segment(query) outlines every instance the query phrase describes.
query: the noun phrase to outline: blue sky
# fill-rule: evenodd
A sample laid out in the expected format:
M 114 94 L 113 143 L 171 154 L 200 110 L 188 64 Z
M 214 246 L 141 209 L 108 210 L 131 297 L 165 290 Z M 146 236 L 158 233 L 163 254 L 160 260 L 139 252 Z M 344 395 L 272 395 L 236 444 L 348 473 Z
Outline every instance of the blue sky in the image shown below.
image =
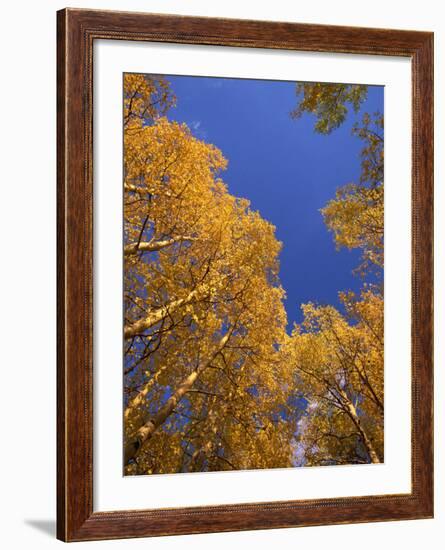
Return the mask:
M 332 237 L 325 226 L 319 210 L 334 196 L 337 187 L 359 179 L 361 140 L 351 135 L 351 127 L 363 112 L 383 111 L 383 87 L 369 86 L 368 97 L 357 116 L 351 112 L 342 126 L 329 135 L 318 135 L 313 131 L 314 118 L 308 114 L 297 120 L 292 120 L 289 113 L 296 105 L 295 86 L 292 82 L 177 76 L 166 76 L 177 98 L 177 106 L 168 112 L 169 119 L 187 123 L 195 136 L 217 146 L 228 160 L 228 168 L 222 175 L 232 194 L 250 199 L 252 208 L 275 225 L 278 239 L 284 243 L 280 258 L 280 278 L 287 295 L 285 303 L 290 326 L 302 320 L 300 305 L 309 301 L 338 305 L 338 291 L 350 289 L 358 292 L 363 282 L 351 272 L 359 263 L 360 251 L 336 250 Z

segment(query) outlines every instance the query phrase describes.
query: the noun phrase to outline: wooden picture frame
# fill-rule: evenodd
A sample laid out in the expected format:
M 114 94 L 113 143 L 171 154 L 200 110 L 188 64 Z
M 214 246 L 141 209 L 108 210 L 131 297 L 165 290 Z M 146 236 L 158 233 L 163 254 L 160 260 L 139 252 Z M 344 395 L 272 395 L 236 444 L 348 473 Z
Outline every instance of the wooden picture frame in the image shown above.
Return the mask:
M 74 541 L 332 524 L 429 518 L 433 516 L 433 235 L 433 33 L 423 32 L 316 25 L 70 9 L 65 9 L 57 13 L 57 63 L 58 223 L 58 382 L 57 429 L 58 433 L 57 490 L 57 538 L 66 541 Z M 93 512 L 93 238 L 92 93 L 93 43 L 97 39 L 110 40 L 147 41 L 307 51 L 409 57 L 412 61 L 412 396 L 412 492 L 405 494 L 196 507 L 108 512 Z

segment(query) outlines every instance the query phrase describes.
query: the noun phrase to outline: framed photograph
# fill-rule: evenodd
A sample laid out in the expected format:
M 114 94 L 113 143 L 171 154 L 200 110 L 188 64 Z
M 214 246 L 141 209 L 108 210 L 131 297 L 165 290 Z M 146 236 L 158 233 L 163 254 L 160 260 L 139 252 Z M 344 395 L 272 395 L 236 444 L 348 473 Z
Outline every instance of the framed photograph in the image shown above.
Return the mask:
M 73 541 L 424 518 L 433 517 L 433 323 L 433 33 L 423 32 L 69 9 L 58 12 L 58 539 Z

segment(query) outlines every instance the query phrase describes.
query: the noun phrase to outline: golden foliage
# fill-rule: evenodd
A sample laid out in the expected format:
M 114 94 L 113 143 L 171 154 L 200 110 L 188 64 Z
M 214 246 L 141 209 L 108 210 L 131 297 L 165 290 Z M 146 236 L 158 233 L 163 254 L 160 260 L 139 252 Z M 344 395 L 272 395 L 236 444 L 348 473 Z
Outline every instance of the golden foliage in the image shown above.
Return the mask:
M 377 113 L 373 122 L 368 114 L 363 117 L 362 126 L 355 125 L 354 132 L 365 144 L 362 150 L 361 175 L 359 184 L 352 183 L 337 189 L 336 198 L 332 200 L 321 210 L 327 227 L 334 233 L 335 242 L 338 247 L 355 248 L 361 248 L 363 252 L 363 258 L 359 270 L 363 273 L 372 265 L 383 268 L 384 258 L 384 185 L 383 181 L 384 173 L 383 128 L 383 117 Z
M 353 293 L 342 294 L 341 298 L 346 310 L 347 318 L 331 306 L 316 307 L 313 303 L 303 306 L 304 322 L 295 328 L 286 346 L 287 360 L 294 366 L 308 402 L 308 416 L 300 422 L 299 431 L 300 452 L 304 450 L 305 463 L 309 465 L 359 463 L 383 460 L 383 301 L 381 295 L 366 289 L 358 300 Z M 375 452 L 377 460 L 372 459 Z
M 144 75 L 131 73 L 124 73 L 124 127 L 126 130 L 136 127 L 140 127 L 144 124 L 148 124 L 164 114 L 169 108 L 175 104 L 176 99 L 172 93 L 166 80 L 162 77 L 152 76 L 148 77 Z
M 150 124 L 132 125 L 125 131 L 124 213 L 125 267 L 126 406 L 125 423 L 129 462 L 126 473 L 158 473 L 207 469 L 254 468 L 289 464 L 292 450 L 289 435 L 273 428 L 280 422 L 278 413 L 286 402 L 291 380 L 288 371 L 278 359 L 277 349 L 285 332 L 286 316 L 283 304 L 284 293 L 278 279 L 280 243 L 276 240 L 274 227 L 251 209 L 247 200 L 232 197 L 219 175 L 227 163 L 218 149 L 193 137 L 186 126 L 159 117 Z M 226 335 L 227 339 L 220 350 L 218 342 Z
M 304 323 L 296 327 L 286 346 L 288 360 L 297 369 L 303 394 L 308 402 L 306 417 L 299 421 L 297 453 L 300 464 L 311 465 L 381 462 L 383 458 L 384 368 L 383 354 L 384 346 L 383 294 L 381 285 L 365 285 L 359 299 L 351 292 L 338 293 L 345 311 L 344 315 L 330 305 L 322 307 L 309 304 L 303 305 Z M 365 277 L 371 267 L 380 276 L 384 261 L 384 161 L 383 116 L 378 112 L 372 117 L 366 113 L 359 124 L 354 124 L 353 133 L 365 143 L 361 153 L 361 174 L 359 182 L 348 184 L 338 189 L 335 196 L 321 211 L 327 228 L 333 233 L 336 246 L 362 250 L 362 260 L 357 270 Z M 305 94 L 293 115 L 300 116 L 304 112 L 311 112 L 317 116 L 316 132 L 329 133 L 343 122 L 347 112 L 346 103 L 351 103 L 355 111 L 366 97 L 367 86 L 346 85 L 300 84 L 296 92 Z

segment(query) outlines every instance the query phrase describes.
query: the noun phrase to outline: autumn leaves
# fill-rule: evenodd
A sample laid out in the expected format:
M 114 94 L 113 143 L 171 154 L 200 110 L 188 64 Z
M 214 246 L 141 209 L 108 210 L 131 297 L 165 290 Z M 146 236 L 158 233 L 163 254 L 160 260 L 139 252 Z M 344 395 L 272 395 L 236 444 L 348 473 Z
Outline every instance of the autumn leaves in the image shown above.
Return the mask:
M 125 128 L 125 270 L 125 401 L 126 461 L 128 473 L 187 471 L 211 469 L 251 467 L 261 435 L 275 419 L 283 390 L 284 370 L 277 362 L 277 346 L 284 331 L 286 317 L 282 303 L 283 293 L 278 280 L 278 255 L 281 245 L 274 237 L 274 227 L 249 208 L 248 201 L 231 196 L 218 175 L 227 163 L 218 149 L 194 138 L 187 127 L 158 116 L 148 117 L 127 111 L 124 118 L 129 121 Z M 126 83 L 126 106 L 145 112 L 150 87 L 159 86 L 159 81 L 132 76 Z M 273 457 L 260 459 L 265 466 L 274 466 Z M 280 443 L 271 455 L 282 454 Z M 282 461 L 283 466 L 289 459 L 289 451 Z M 139 93 L 138 89 L 145 102 L 138 102 Z
M 303 324 L 295 328 L 284 349 L 294 367 L 308 403 L 306 414 L 298 424 L 297 436 L 302 465 L 353 464 L 383 461 L 384 395 L 384 332 L 382 271 L 384 255 L 383 116 L 378 113 L 372 118 L 365 113 L 361 125 L 355 125 L 353 132 L 364 144 L 361 154 L 361 175 L 359 183 L 350 183 L 338 189 L 335 197 L 322 210 L 326 225 L 333 234 L 337 247 L 357 248 L 362 250 L 362 260 L 357 270 L 363 279 L 363 289 L 360 296 L 349 293 L 339 293 L 345 314 L 330 306 L 320 307 L 309 304 L 303 307 L 305 318 Z M 357 111 L 367 92 L 367 86 L 331 84 L 300 84 L 297 89 L 303 97 L 297 110 L 299 116 L 304 112 L 314 113 L 317 119 L 315 130 L 328 134 L 343 122 L 348 103 Z M 371 273 L 372 284 L 366 282 Z
M 248 201 L 231 196 L 220 176 L 227 163 L 218 148 L 196 139 L 185 125 L 172 122 L 165 115 L 175 99 L 165 79 L 140 75 L 124 75 L 124 313 L 124 382 L 125 474 L 139 474 L 283 467 L 296 465 L 297 450 L 305 464 L 379 462 L 383 456 L 383 314 L 381 293 L 375 286 L 366 288 L 360 297 L 344 294 L 346 316 L 329 307 L 306 306 L 304 324 L 287 336 L 284 293 L 279 280 L 279 253 L 281 248 L 272 225 L 250 209 Z M 383 148 L 363 133 L 367 148 L 363 160 L 364 180 L 352 188 L 345 188 L 324 210 L 325 219 L 339 246 L 361 247 L 364 255 L 363 271 L 371 264 L 383 265 L 383 185 L 373 171 Z
M 331 306 L 317 307 L 311 304 L 304 306 L 305 319 L 301 327 L 296 327 L 284 350 L 294 367 L 309 404 L 306 415 L 299 423 L 299 444 L 304 457 L 303 465 L 351 464 L 383 461 L 383 316 L 382 297 L 377 293 L 367 290 L 358 298 L 351 294 L 342 295 L 346 316 Z

